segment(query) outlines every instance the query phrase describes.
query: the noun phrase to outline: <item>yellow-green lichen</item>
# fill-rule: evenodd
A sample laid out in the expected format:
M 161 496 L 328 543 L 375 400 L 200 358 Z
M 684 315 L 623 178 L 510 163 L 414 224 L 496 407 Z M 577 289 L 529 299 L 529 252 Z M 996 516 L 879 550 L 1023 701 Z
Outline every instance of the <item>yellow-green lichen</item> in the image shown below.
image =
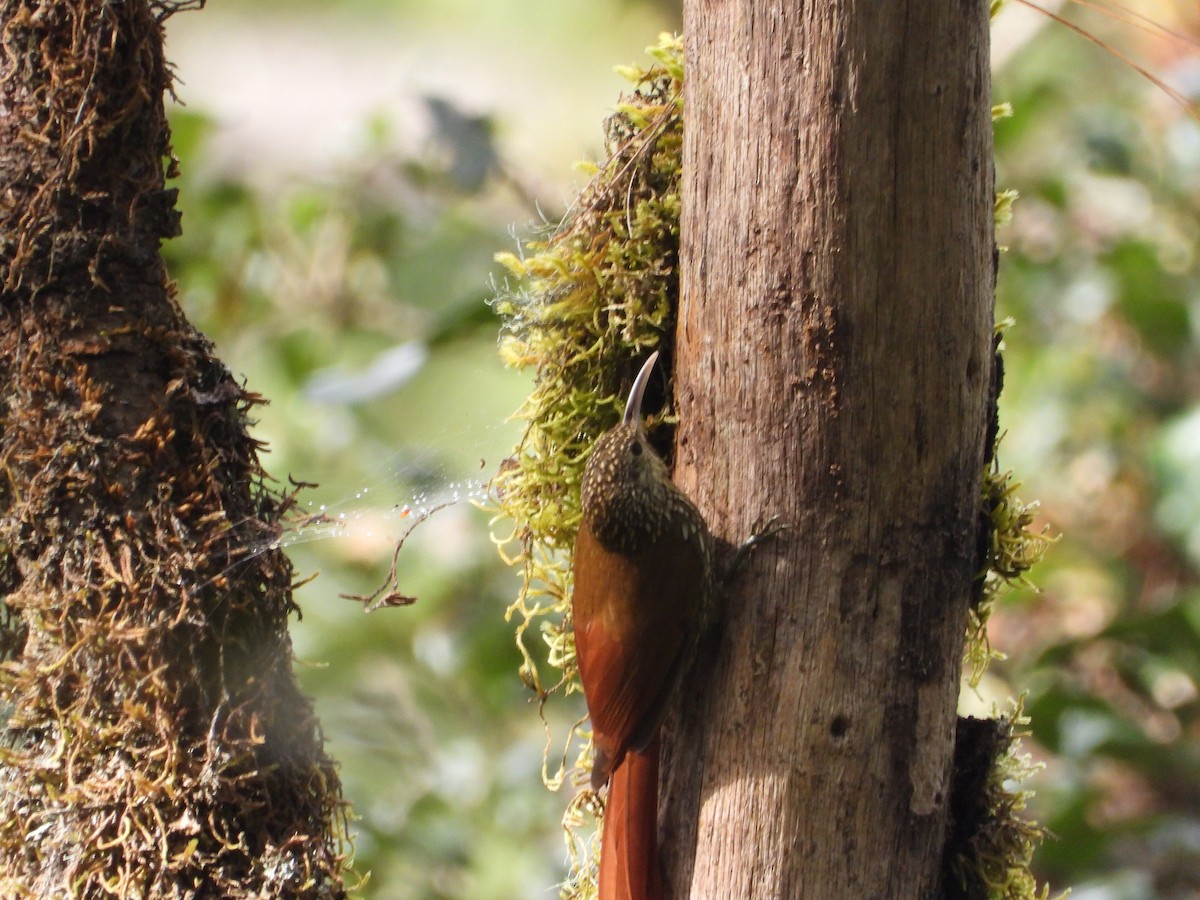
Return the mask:
M 494 302 L 505 324 L 500 350 L 507 365 L 536 371 L 534 389 L 516 415 L 528 423 L 522 441 L 493 481 L 498 545 L 508 562 L 522 571 L 522 587 L 507 616 L 516 623 L 516 642 L 522 656 L 521 677 L 542 703 L 555 691 L 578 691 L 570 616 L 570 552 L 580 520 L 579 491 L 583 468 L 595 438 L 619 419 L 626 392 L 639 364 L 653 348 L 670 357 L 678 292 L 678 259 L 682 138 L 682 41 L 676 36 L 664 35 L 648 51 L 655 61 L 650 67 L 618 69 L 636 85 L 607 123 L 607 160 L 589 168 L 591 179 L 557 228 L 545 239 L 526 243 L 519 254 L 503 253 L 496 256 L 518 283 Z M 570 806 L 564 819 L 573 866 L 563 896 L 585 897 L 595 888 L 590 874 L 595 841 L 579 839 L 577 832 L 599 809 L 599 799 L 585 789 Z M 556 790 L 571 772 L 586 773 L 591 765 L 590 735 L 583 719 L 572 727 L 555 754 L 549 733 L 543 779 Z

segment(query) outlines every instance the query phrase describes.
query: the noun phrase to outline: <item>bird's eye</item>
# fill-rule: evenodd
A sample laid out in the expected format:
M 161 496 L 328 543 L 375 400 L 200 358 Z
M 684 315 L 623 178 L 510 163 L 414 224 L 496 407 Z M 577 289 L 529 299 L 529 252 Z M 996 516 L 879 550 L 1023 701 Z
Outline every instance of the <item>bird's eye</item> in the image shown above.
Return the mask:
M 641 455 L 642 451 L 642 447 L 640 443 L 636 442 L 630 446 L 630 451 L 633 455 L 637 456 Z

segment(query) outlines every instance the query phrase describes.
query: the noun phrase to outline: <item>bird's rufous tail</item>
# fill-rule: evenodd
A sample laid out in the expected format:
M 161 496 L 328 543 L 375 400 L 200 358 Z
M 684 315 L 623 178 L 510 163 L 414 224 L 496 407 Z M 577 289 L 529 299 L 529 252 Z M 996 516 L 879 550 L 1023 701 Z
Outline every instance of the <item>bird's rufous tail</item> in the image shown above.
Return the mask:
M 659 741 L 657 736 L 641 754 L 630 750 L 611 776 L 604 818 L 599 869 L 598 900 L 663 900 L 664 893 L 657 846 L 657 811 L 659 760 Z

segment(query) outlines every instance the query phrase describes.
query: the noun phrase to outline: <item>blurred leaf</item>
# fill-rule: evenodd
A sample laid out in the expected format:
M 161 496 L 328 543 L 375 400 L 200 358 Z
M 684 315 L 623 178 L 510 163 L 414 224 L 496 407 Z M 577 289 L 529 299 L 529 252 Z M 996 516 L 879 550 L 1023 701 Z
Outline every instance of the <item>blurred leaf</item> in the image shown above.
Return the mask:
M 1155 352 L 1164 355 L 1175 355 L 1193 346 L 1189 307 L 1177 281 L 1165 273 L 1154 248 L 1140 241 L 1123 241 L 1113 248 L 1104 261 L 1114 269 L 1119 287 L 1118 303 L 1121 312 Z

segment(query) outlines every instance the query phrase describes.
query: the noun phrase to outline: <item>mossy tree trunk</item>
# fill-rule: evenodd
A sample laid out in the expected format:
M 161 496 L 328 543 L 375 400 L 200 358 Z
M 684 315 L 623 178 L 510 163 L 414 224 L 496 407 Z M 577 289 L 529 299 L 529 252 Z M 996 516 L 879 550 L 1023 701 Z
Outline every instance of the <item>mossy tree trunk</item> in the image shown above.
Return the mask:
M 162 19 L 185 3 L 97 0 L 0 0 L 0 424 L 0 596 L 2 603 L 0 699 L 5 731 L 0 747 L 0 895 L 7 897 L 341 897 L 343 814 L 339 784 L 310 707 L 294 682 L 286 623 L 292 606 L 290 567 L 276 552 L 250 558 L 226 577 L 220 575 L 278 517 L 280 501 L 262 488 L 255 443 L 246 433 L 246 411 L 253 403 L 183 317 L 158 254 L 159 242 L 179 230 L 173 192 L 163 187 L 170 146 L 162 99 L 171 82 L 162 54 Z
M 691 0 L 684 5 L 687 54 L 682 300 L 675 367 L 681 424 L 676 443 L 676 480 L 702 509 L 718 538 L 737 544 L 767 515 L 794 526 L 761 549 L 727 593 L 722 637 L 698 667 L 668 735 L 662 820 L 669 876 L 676 896 L 759 898 L 924 898 L 939 894 L 965 621 L 980 561 L 977 538 L 992 355 L 993 297 L 992 175 L 986 3 L 939 0 L 846 4 L 798 4 L 761 0 Z

